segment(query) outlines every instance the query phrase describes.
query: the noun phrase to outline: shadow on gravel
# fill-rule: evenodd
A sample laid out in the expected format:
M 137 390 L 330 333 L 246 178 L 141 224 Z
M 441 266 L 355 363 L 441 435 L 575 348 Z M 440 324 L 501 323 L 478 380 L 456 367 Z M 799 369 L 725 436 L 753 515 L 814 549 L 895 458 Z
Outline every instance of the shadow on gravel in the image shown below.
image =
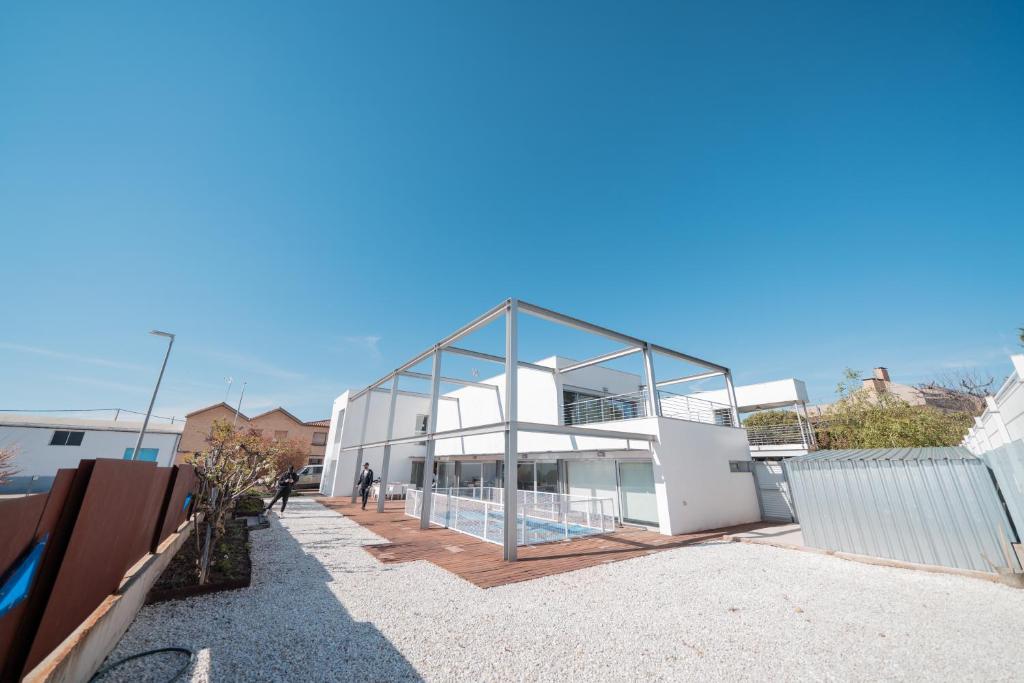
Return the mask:
M 258 535 L 268 534 L 270 543 L 253 552 L 253 580 L 250 588 L 146 607 L 105 665 L 144 650 L 172 645 L 183 645 L 202 655 L 184 680 L 201 681 L 353 681 L 419 681 L 423 680 L 404 656 L 372 624 L 356 621 L 330 590 L 333 575 L 297 541 L 275 516 L 269 529 L 252 532 L 255 546 Z M 176 665 L 174 661 L 136 660 L 103 677 L 103 681 L 165 681 Z M 333 569 L 334 573 L 347 572 L 343 558 Z M 301 518 L 288 514 L 286 522 Z M 329 544 L 328 537 L 316 543 Z

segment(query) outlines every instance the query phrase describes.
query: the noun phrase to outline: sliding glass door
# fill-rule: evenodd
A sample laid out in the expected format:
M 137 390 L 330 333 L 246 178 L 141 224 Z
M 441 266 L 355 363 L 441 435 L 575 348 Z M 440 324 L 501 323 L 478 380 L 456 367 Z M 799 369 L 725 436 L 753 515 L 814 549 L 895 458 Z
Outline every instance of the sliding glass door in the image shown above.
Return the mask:
M 654 483 L 653 466 L 651 462 L 639 462 L 619 461 L 619 483 L 621 502 L 621 514 L 624 522 L 654 526 L 658 525 L 658 516 L 656 495 Z

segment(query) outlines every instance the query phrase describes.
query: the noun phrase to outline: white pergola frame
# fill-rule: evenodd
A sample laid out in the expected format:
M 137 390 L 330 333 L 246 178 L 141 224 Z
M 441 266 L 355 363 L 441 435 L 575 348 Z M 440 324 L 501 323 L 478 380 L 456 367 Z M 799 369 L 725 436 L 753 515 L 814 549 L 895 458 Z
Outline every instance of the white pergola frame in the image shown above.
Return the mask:
M 365 394 L 359 443 L 341 448 L 342 452 L 357 451 L 351 501 L 356 501 L 356 487 L 366 448 L 383 448 L 377 511 L 384 512 L 391 446 L 427 442 L 423 470 L 422 491 L 432 491 L 436 442 L 441 440 L 485 434 L 503 433 L 505 441 L 504 462 L 504 560 L 517 560 L 517 496 L 518 432 L 560 434 L 622 440 L 651 443 L 657 439 L 651 434 L 519 421 L 517 411 L 517 370 L 522 367 L 553 373 L 564 374 L 636 353 L 642 353 L 647 387 L 659 387 L 723 376 L 725 383 L 734 427 L 739 425 L 737 404 L 731 372 L 727 367 L 667 348 L 510 297 L 375 382 L 350 397 L 350 402 Z M 497 390 L 497 385 L 441 376 L 442 353 L 467 356 L 503 364 L 505 368 L 505 418 L 500 422 L 437 432 L 437 416 L 441 382 Z M 625 348 L 558 369 L 518 360 L 518 321 L 520 312 L 622 343 Z M 393 431 L 399 379 L 403 376 L 430 381 L 430 408 L 426 433 L 394 438 Z M 505 319 L 505 356 L 500 356 L 455 346 L 455 342 L 501 317 Z M 372 392 L 391 381 L 388 421 L 384 440 L 366 443 L 366 429 L 370 400 Z M 657 353 L 705 368 L 707 372 L 656 382 L 653 355 Z M 657 391 L 646 391 L 647 415 L 660 417 L 662 413 Z M 429 529 L 432 495 L 423 495 L 420 514 L 420 528 Z M 415 372 L 410 369 L 428 358 L 432 359 L 431 374 Z

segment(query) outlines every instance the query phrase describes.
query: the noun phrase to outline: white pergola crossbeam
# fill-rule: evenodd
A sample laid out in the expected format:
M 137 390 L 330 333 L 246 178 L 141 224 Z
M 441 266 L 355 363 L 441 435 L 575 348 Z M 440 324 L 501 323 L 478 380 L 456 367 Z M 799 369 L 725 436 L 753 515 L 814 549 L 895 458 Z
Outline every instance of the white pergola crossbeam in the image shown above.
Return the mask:
M 631 347 L 604 354 L 579 362 L 573 364 L 560 369 L 559 373 L 563 374 L 591 366 L 600 364 L 637 353 L 642 351 L 642 347 Z

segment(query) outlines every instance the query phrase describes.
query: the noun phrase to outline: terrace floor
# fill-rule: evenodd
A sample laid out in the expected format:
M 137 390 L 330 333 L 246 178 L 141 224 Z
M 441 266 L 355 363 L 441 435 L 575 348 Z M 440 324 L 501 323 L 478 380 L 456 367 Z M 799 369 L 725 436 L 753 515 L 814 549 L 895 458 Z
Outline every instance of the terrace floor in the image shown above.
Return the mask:
M 608 534 L 519 548 L 517 562 L 504 562 L 501 547 L 465 534 L 438 527 L 420 530 L 418 519 L 404 515 L 404 501 L 387 501 L 384 513 L 377 513 L 375 503 L 370 502 L 365 510 L 343 497 L 321 498 L 317 502 L 339 513 L 387 540 L 387 544 L 367 545 L 364 549 L 383 563 L 399 563 L 426 560 L 482 588 L 489 588 L 538 578 L 720 539 L 724 536 L 766 528 L 764 523 L 742 525 L 698 533 L 675 536 L 665 536 L 639 528 L 625 527 Z

